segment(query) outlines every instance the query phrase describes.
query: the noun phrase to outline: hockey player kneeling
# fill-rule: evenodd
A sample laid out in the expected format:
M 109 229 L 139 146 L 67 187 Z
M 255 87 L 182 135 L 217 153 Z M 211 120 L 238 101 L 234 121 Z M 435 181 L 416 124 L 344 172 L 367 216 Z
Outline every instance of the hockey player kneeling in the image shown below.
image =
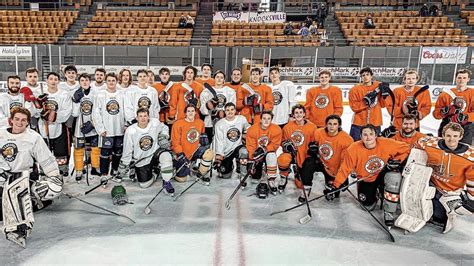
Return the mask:
M 324 192 L 327 198 L 332 199 L 335 193 L 329 194 L 341 186 L 352 172 L 356 174 L 357 178 L 362 179 L 357 185 L 358 198 L 360 202 L 370 210 L 374 210 L 377 202 L 378 194 L 382 192 L 384 185 L 386 189 L 383 194 L 386 202 L 398 202 L 399 196 L 399 192 L 392 188 L 397 186 L 401 181 L 401 174 L 396 172 L 401 168 L 401 164 L 408 156 L 410 149 L 408 144 L 385 138 L 377 137 L 376 129 L 373 125 L 369 124 L 361 128 L 361 140 L 355 142 L 348 147 L 340 168 L 337 173 L 333 184 L 328 186 Z M 384 211 L 385 225 L 392 226 L 394 222 L 394 217 L 389 214 L 393 211 L 388 204 L 384 204 Z
M 22 107 L 17 107 L 12 109 L 9 121 L 10 127 L 0 130 L 0 144 L 2 156 L 0 156 L 0 179 L 2 203 L 1 205 L 3 225 L 2 230 L 5 234 L 7 239 L 25 247 L 26 243 L 26 238 L 30 235 L 34 222 L 33 211 L 41 209 L 51 204 L 53 199 L 57 197 L 62 190 L 63 181 L 60 175 L 58 165 L 53 155 L 40 135 L 27 127 L 31 118 L 30 112 L 26 109 Z M 34 161 L 38 162 L 45 175 L 38 180 L 30 180 L 30 169 L 33 167 Z
M 460 124 L 450 122 L 443 128 L 442 133 L 443 138 L 429 137 L 420 139 L 415 147 L 425 151 L 422 156 L 416 156 L 423 159 L 414 160 L 419 164 L 425 164 L 432 169 L 429 186 L 427 181 L 423 182 L 415 180 L 411 182 L 404 181 L 402 189 L 402 214 L 397 221 L 396 225 L 413 232 L 419 230 L 430 217 L 432 212 L 431 222 L 443 225 L 443 233 L 449 232 L 454 226 L 455 219 L 457 215 L 471 214 L 474 210 L 474 149 L 472 146 L 459 142 L 463 138 L 464 130 Z M 417 205 L 409 204 L 413 198 L 420 198 L 421 202 L 412 202 Z M 404 189 L 406 185 L 411 185 L 412 189 L 408 188 L 408 192 L 405 196 Z M 432 198 L 432 204 L 426 204 L 426 200 Z M 466 186 L 468 191 L 463 191 Z M 431 187 L 434 186 L 435 190 Z
M 185 109 L 186 115 L 184 119 L 180 119 L 173 125 L 171 137 L 172 150 L 175 154 L 174 166 L 176 170 L 175 180 L 179 182 L 186 182 L 188 176 L 191 172 L 190 164 L 199 160 L 199 165 L 197 168 L 193 168 L 193 173 L 195 173 L 197 178 L 205 185 L 209 185 L 210 179 L 207 175 L 210 169 L 214 154 L 210 148 L 210 144 L 207 136 L 204 132 L 205 130 L 203 121 L 195 118 L 196 112 L 196 107 L 190 103 Z
M 236 115 L 236 105 L 233 103 L 227 103 L 224 107 L 225 113 L 225 117 L 217 122 L 215 126 L 215 133 L 213 141 L 213 145 L 216 154 L 213 167 L 218 171 L 220 177 L 227 179 L 227 178 L 231 178 L 233 171 L 233 162 L 236 158 L 238 170 L 240 181 L 247 173 L 247 168 L 248 152 L 243 142 L 243 138 L 244 134 L 250 126 L 244 116 L 240 115 Z M 246 183 L 242 185 L 245 187 Z
M 138 108 L 136 118 L 138 122 L 132 125 L 126 130 L 124 138 L 124 151 L 119 166 L 118 171 L 121 178 L 127 176 L 131 164 L 134 163 L 135 172 L 139 186 L 145 188 L 150 187 L 154 182 L 160 173 L 163 180 L 163 187 L 168 194 L 173 195 L 174 189 L 170 181 L 173 174 L 173 165 L 172 156 L 170 151 L 169 130 L 167 126 L 160 122 L 158 118 L 150 118 L 148 108 Z
M 267 198 L 270 189 L 274 196 L 278 190 L 275 181 L 277 173 L 277 163 L 276 150 L 280 147 L 282 135 L 281 127 L 271 123 L 273 116 L 272 111 L 263 111 L 259 122 L 248 129 L 246 140 L 246 146 L 249 153 L 249 159 L 254 162 L 248 164 L 255 168 L 253 169 L 247 169 L 252 171 L 252 180 L 259 180 L 256 190 L 257 197 L 262 198 Z M 266 176 L 263 172 L 263 164 L 266 163 Z

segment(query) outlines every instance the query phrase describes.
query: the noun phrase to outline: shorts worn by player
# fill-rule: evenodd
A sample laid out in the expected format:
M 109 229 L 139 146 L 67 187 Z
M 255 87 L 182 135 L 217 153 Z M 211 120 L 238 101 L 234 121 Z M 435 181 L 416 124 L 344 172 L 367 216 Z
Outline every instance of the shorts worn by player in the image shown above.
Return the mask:
M 419 86 L 415 86 L 412 91 L 407 91 L 404 86 L 400 87 L 396 87 L 393 91 L 395 97 L 394 116 L 393 126 L 397 129 L 402 129 L 402 119 L 404 115 L 412 114 L 419 118 L 420 113 L 422 118 L 423 118 L 429 115 L 431 111 L 431 97 L 428 89 L 418 94 L 416 93 L 422 88 Z M 386 99 L 387 110 L 392 110 L 392 102 L 390 98 Z M 417 121 L 416 127 L 419 128 L 419 121 Z
M 125 119 L 130 125 L 136 116 L 136 111 L 140 108 L 145 108 L 149 110 L 149 116 L 152 118 L 159 118 L 160 106 L 159 104 L 157 91 L 152 87 L 148 86 L 145 88 L 141 88 L 137 85 L 129 88 L 125 91 L 124 102 L 124 109 Z
M 307 111 L 308 115 L 308 119 L 312 122 L 318 127 L 325 127 L 325 120 L 327 116 L 334 114 L 342 116 L 343 112 L 343 102 L 342 91 L 339 87 L 335 86 L 330 86 L 324 90 L 320 86 L 309 88 L 306 94 L 306 98 L 305 107 Z

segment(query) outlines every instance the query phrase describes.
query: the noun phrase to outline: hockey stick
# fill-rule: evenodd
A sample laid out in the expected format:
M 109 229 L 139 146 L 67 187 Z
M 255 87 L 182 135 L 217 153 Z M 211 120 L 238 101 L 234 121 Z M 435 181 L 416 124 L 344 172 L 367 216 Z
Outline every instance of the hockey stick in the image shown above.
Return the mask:
M 366 179 L 364 178 L 360 179 L 355 180 L 347 185 L 342 187 L 338 189 L 328 193 L 327 195 L 331 195 L 337 192 L 338 192 L 342 191 L 355 184 L 364 180 Z M 300 207 L 306 205 L 306 203 L 302 203 L 300 204 L 299 204 L 281 211 L 280 211 L 273 212 L 269 215 L 272 216 L 276 214 L 284 213 L 289 211 Z M 323 197 L 325 197 L 325 195 L 323 194 L 307 201 L 307 203 L 317 200 Z
M 112 177 L 110 176 L 104 179 L 101 179 L 100 183 L 94 187 L 85 192 L 84 195 L 86 195 L 92 192 L 98 188 L 103 185 L 105 189 L 105 186 Z
M 86 168 L 86 182 L 88 186 L 90 185 L 89 182 L 89 165 L 88 163 L 89 159 L 87 154 L 86 143 L 86 138 L 84 133 L 79 129 L 81 132 L 83 136 L 84 140 L 84 152 Z M 83 126 L 84 122 L 84 117 L 82 113 L 82 107 L 81 110 L 81 120 L 82 124 L 81 127 Z M 92 150 L 92 147 L 91 148 Z
M 372 218 L 377 222 L 388 235 L 393 243 L 394 241 L 395 243 L 395 239 L 394 237 L 388 229 L 378 220 L 366 206 L 361 203 L 357 197 L 353 194 L 351 190 L 347 189 L 349 190 L 347 190 L 350 194 L 359 204 L 365 211 L 369 213 Z
M 151 213 L 151 208 L 149 207 L 152 203 L 158 196 L 163 190 L 164 188 L 163 186 L 158 192 L 145 207 L 144 209 L 144 213 L 147 215 Z
M 188 190 L 200 180 L 199 178 L 196 178 L 194 182 L 191 184 L 185 189 L 176 196 L 173 200 L 174 201 L 176 201 Z
M 305 199 L 305 203 L 306 203 L 308 214 L 303 217 L 299 219 L 300 224 L 305 224 L 309 222 L 312 218 L 312 215 L 308 200 L 308 196 L 305 188 L 303 183 L 303 192 Z M 296 162 L 294 158 L 296 158 L 297 154 L 297 152 L 296 150 L 293 156 L 293 163 L 292 165 L 295 176 L 297 176 L 301 181 L 301 178 L 299 178 L 299 174 L 298 170 L 296 166 Z
M 129 220 L 134 223 L 136 223 L 135 221 L 126 215 L 115 212 L 100 206 L 94 204 L 87 201 L 83 200 L 76 196 L 70 194 L 64 193 L 67 197 L 72 198 L 73 198 L 82 202 L 86 204 L 94 207 L 109 213 L 120 217 L 123 217 Z
M 235 189 L 231 195 L 227 200 L 225 203 L 225 206 L 227 210 L 230 210 L 230 205 L 233 199 L 237 193 L 243 185 L 254 170 L 255 168 L 255 163 L 252 167 L 251 171 L 249 171 L 239 183 L 237 187 Z

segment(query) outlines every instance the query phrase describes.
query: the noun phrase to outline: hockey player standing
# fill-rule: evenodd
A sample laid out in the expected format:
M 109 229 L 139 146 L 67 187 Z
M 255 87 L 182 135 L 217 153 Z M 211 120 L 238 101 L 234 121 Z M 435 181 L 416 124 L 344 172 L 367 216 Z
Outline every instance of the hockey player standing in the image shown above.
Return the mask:
M 25 73 L 26 82 L 27 82 L 26 86 L 22 87 L 19 93 L 23 93 L 26 97 L 26 95 L 30 96 L 25 99 L 26 100 L 32 102 L 36 101 L 36 99 L 39 95 L 43 94 L 43 90 L 42 86 L 38 81 L 38 75 L 39 77 L 38 70 L 35 68 L 28 68 Z M 38 123 L 38 119 L 34 113 L 37 111 L 35 111 L 29 110 L 32 111 L 31 116 L 30 126 L 32 129 L 37 131 Z
M 278 185 L 278 189 L 281 193 L 286 187 L 291 165 L 293 163 L 297 165 L 295 176 L 298 176 L 298 188 L 303 189 L 303 185 L 308 192 L 307 196 L 312 185 L 313 174 L 316 169 L 316 156 L 317 150 L 312 153 L 307 151 L 311 145 L 314 150 L 313 142 L 316 126 L 305 118 L 306 114 L 306 111 L 303 105 L 298 104 L 292 107 L 292 114 L 294 121 L 290 121 L 283 129 L 282 143 L 283 153 L 278 158 L 278 166 L 280 174 L 280 181 Z M 302 193 L 299 199 L 303 201 L 306 199 Z
M 201 83 L 199 84 L 204 85 L 204 83 L 208 83 L 209 85 L 214 86 L 215 84 L 215 79 L 212 78 L 212 66 L 208 63 L 204 63 L 201 67 L 201 78 L 196 78 L 196 82 Z
M 62 192 L 63 180 L 59 173 L 58 165 L 53 155 L 40 135 L 36 132 L 28 128 L 31 115 L 27 109 L 22 107 L 16 107 L 11 111 L 9 123 L 11 128 L 0 129 L 0 147 L 1 151 L 0 162 L 0 177 L 1 185 L 0 192 L 1 202 L 0 209 L 2 213 L 1 219 L 4 225 L 2 229 L 8 239 L 24 247 L 26 243 L 26 239 L 31 233 L 34 221 L 33 211 L 40 209 L 51 204 L 51 200 L 57 197 Z M 39 180 L 30 180 L 29 173 L 30 168 L 33 167 L 34 161 L 39 164 L 45 175 Z
M 269 111 L 273 110 L 274 103 L 273 99 L 272 90 L 269 86 L 261 83 L 261 75 L 262 73 L 260 68 L 253 68 L 250 73 L 251 73 L 250 80 L 250 84 L 244 84 L 242 92 L 243 102 L 245 106 L 242 110 L 240 114 L 244 115 L 251 124 L 259 124 L 261 113 L 265 110 Z M 246 89 L 247 86 L 251 89 Z M 254 91 L 252 95 L 252 93 L 250 90 Z
M 442 130 L 447 123 L 454 122 L 461 124 L 464 129 L 464 134 L 461 141 L 467 144 L 474 145 L 474 89 L 467 86 L 471 76 L 471 71 L 466 69 L 462 69 L 456 72 L 456 87 L 449 90 L 444 90 L 439 96 L 436 102 L 433 116 L 437 119 L 442 119 L 438 132 L 438 136 L 442 136 Z
M 66 80 L 66 82 L 64 83 L 60 83 L 60 88 L 70 93 L 71 96 L 78 89 L 80 85 L 78 81 L 77 80 L 77 68 L 73 65 L 69 65 L 65 67 L 64 72 Z
M 40 115 L 38 126 L 40 133 L 45 140 L 52 151 L 56 158 L 61 172 L 64 176 L 68 176 L 68 162 L 69 156 L 68 152 L 70 144 L 68 140 L 66 127 L 65 123 L 72 114 L 72 103 L 70 95 L 67 91 L 58 88 L 60 76 L 54 72 L 50 72 L 47 76 L 47 88 L 44 95 L 40 95 L 38 99 L 40 102 L 37 111 Z
M 130 70 L 127 69 L 123 69 L 119 72 L 118 79 L 117 89 L 128 89 L 132 84 L 132 74 Z
M 215 133 L 212 146 L 214 147 L 215 153 L 214 168 L 216 168 L 220 175 L 219 176 L 226 179 L 231 178 L 233 171 L 233 163 L 234 159 L 238 160 L 237 163 L 239 178 L 241 179 L 246 175 L 247 171 L 246 166 L 247 166 L 248 152 L 245 146 L 242 142 L 243 137 L 245 133 L 250 126 L 245 118 L 240 115 L 236 115 L 236 107 L 234 103 L 230 102 L 224 105 L 225 113 L 225 118 L 218 121 L 215 126 Z
M 372 80 L 373 74 L 372 70 L 368 67 L 367 67 L 360 70 L 360 75 L 362 80 L 362 84 L 355 85 L 349 92 L 349 103 L 350 107 L 354 113 L 353 121 L 350 132 L 351 137 L 356 141 L 360 139 L 361 135 L 361 128 L 368 124 L 375 125 L 376 133 L 379 134 L 381 130 L 382 120 L 382 109 L 385 105 L 384 98 L 389 95 L 389 88 L 388 84 Z
M 29 89 L 30 95 L 25 95 L 24 93 L 20 93 L 20 77 L 16 76 L 9 76 L 7 79 L 7 83 L 8 93 L 0 93 L 0 128 L 9 127 L 8 121 L 10 117 L 10 113 L 12 108 L 17 107 L 23 107 L 27 108 L 30 112 L 34 114 L 35 110 L 34 105 L 31 101 L 26 101 L 32 97 L 34 102 L 34 97 Z
M 173 163 L 172 156 L 170 152 L 170 144 L 168 127 L 156 118 L 150 118 L 149 113 L 149 109 L 140 107 L 137 111 L 137 123 L 127 128 L 124 138 L 124 152 L 120 162 L 118 170 L 119 176 L 123 178 L 128 172 L 131 163 L 135 163 L 135 171 L 138 183 L 140 187 L 145 188 L 149 187 L 153 184 L 157 177 L 158 172 L 160 172 L 163 180 L 163 186 L 168 194 L 174 194 L 174 189 L 170 181 L 173 175 Z
M 73 141 L 74 147 L 74 163 L 76 174 L 76 181 L 81 181 L 84 167 L 84 162 L 88 163 L 84 158 L 85 146 L 90 147 L 90 161 L 92 166 L 91 175 L 99 175 L 99 162 L 100 150 L 98 147 L 98 136 L 92 121 L 92 115 L 94 104 L 95 92 L 90 88 L 91 78 L 88 74 L 84 73 L 79 76 L 80 87 L 73 93 L 72 98 L 73 103 L 72 116 L 76 118 Z
M 244 106 L 243 97 L 243 91 L 241 79 L 242 79 L 242 72 L 240 68 L 235 68 L 233 69 L 232 70 L 231 77 L 231 81 L 226 83 L 225 85 L 233 89 L 236 93 L 236 106 L 237 114 L 240 114 L 241 111 Z
M 177 89 L 173 90 L 173 93 L 171 94 L 170 113 L 169 121 L 175 121 L 180 119 L 184 119 L 186 115 L 185 109 L 188 104 L 194 105 L 198 111 L 199 107 L 199 98 L 203 88 L 201 84 L 195 81 L 195 78 L 197 74 L 197 69 L 192 66 L 186 66 L 183 72 L 183 77 L 184 81 L 178 85 L 177 84 Z M 200 113 L 196 112 L 196 118 L 199 118 L 199 114 Z
M 159 118 L 160 106 L 159 104 L 157 90 L 147 84 L 148 79 L 146 70 L 137 70 L 137 76 L 138 84 L 128 89 L 124 92 L 125 96 L 125 105 L 124 103 L 125 118 L 127 122 L 127 126 L 132 124 L 136 122 L 136 111 L 140 108 L 145 108 L 149 109 L 149 114 L 151 118 Z
M 225 76 L 224 71 L 218 70 L 215 75 L 215 85 L 213 86 L 209 84 L 204 86 L 206 87 L 202 92 L 200 96 L 200 102 L 202 103 L 200 107 L 200 112 L 204 117 L 205 131 L 211 143 L 214 135 L 214 126 L 217 121 L 225 116 L 224 107 L 226 103 L 236 103 L 236 94 L 234 90 L 224 85 L 225 81 Z
M 153 85 L 157 92 L 160 108 L 160 121 L 164 123 L 171 129 L 172 123 L 174 121 L 168 121 L 169 113 L 170 96 L 176 88 L 175 83 L 170 80 L 170 71 L 167 67 L 162 67 L 159 71 L 160 82 Z
M 280 71 L 278 67 L 271 67 L 269 76 L 272 83 L 270 86 L 272 90 L 273 102 L 274 103 L 273 110 L 274 117 L 272 122 L 278 125 L 282 128 L 288 123 L 289 117 L 291 113 L 291 108 L 295 103 L 295 90 L 293 82 L 285 80 L 286 81 L 281 81 L 280 76 Z
M 436 188 L 436 192 L 435 196 L 432 200 L 433 204 L 433 222 L 443 224 L 443 233 L 449 232 L 454 226 L 454 220 L 457 215 L 470 214 L 474 213 L 474 147 L 460 142 L 463 137 L 464 129 L 457 123 L 451 122 L 444 126 L 442 133 L 443 138 L 429 137 L 420 139 L 415 147 L 425 150 L 428 157 L 427 165 L 433 169 L 431 177 L 431 182 Z M 467 187 L 467 191 L 462 190 Z
M 209 148 L 210 144 L 205 132 L 204 121 L 195 118 L 196 114 L 196 107 L 190 103 L 185 109 L 186 117 L 175 122 L 172 129 L 171 140 L 172 149 L 176 156 L 174 163 L 174 165 L 176 172 L 175 180 L 179 182 L 186 182 L 191 170 L 190 163 L 200 160 L 196 175 L 204 184 L 209 185 L 210 179 L 206 175 L 210 169 L 214 155 L 213 151 Z
M 112 167 L 114 174 L 117 172 L 123 148 L 123 139 L 125 123 L 124 107 L 124 92 L 121 90 L 117 90 L 117 78 L 114 73 L 108 73 L 106 77 L 107 84 L 107 88 L 104 90 L 97 91 L 94 97 L 93 110 L 93 124 L 99 136 L 100 158 L 100 172 L 103 177 L 109 174 L 110 157 L 112 154 Z
M 246 145 L 249 155 L 249 160 L 253 161 L 248 164 L 252 169 L 247 169 L 253 172 L 252 176 L 253 180 L 259 180 L 256 190 L 257 197 L 262 198 L 267 198 L 270 189 L 272 194 L 276 194 L 278 190 L 275 181 L 277 174 L 277 161 L 276 150 L 280 147 L 282 136 L 282 131 L 280 127 L 271 123 L 273 116 L 272 112 L 270 110 L 266 110 L 261 113 L 259 122 L 253 125 L 248 129 L 246 139 Z M 263 166 L 264 162 L 267 165 L 265 170 Z M 262 173 L 265 171 L 266 174 Z

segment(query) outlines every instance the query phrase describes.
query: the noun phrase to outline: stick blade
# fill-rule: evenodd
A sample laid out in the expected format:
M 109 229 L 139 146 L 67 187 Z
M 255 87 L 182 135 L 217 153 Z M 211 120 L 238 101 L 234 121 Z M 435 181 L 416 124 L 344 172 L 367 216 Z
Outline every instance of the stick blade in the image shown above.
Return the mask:
M 312 218 L 311 216 L 307 215 L 303 217 L 299 220 L 300 224 L 305 224 L 309 222 Z
M 151 212 L 151 208 L 147 207 L 144 209 L 144 213 L 147 215 L 149 215 Z
M 228 199 L 225 204 L 225 208 L 228 210 L 230 210 L 230 203 L 231 203 Z

